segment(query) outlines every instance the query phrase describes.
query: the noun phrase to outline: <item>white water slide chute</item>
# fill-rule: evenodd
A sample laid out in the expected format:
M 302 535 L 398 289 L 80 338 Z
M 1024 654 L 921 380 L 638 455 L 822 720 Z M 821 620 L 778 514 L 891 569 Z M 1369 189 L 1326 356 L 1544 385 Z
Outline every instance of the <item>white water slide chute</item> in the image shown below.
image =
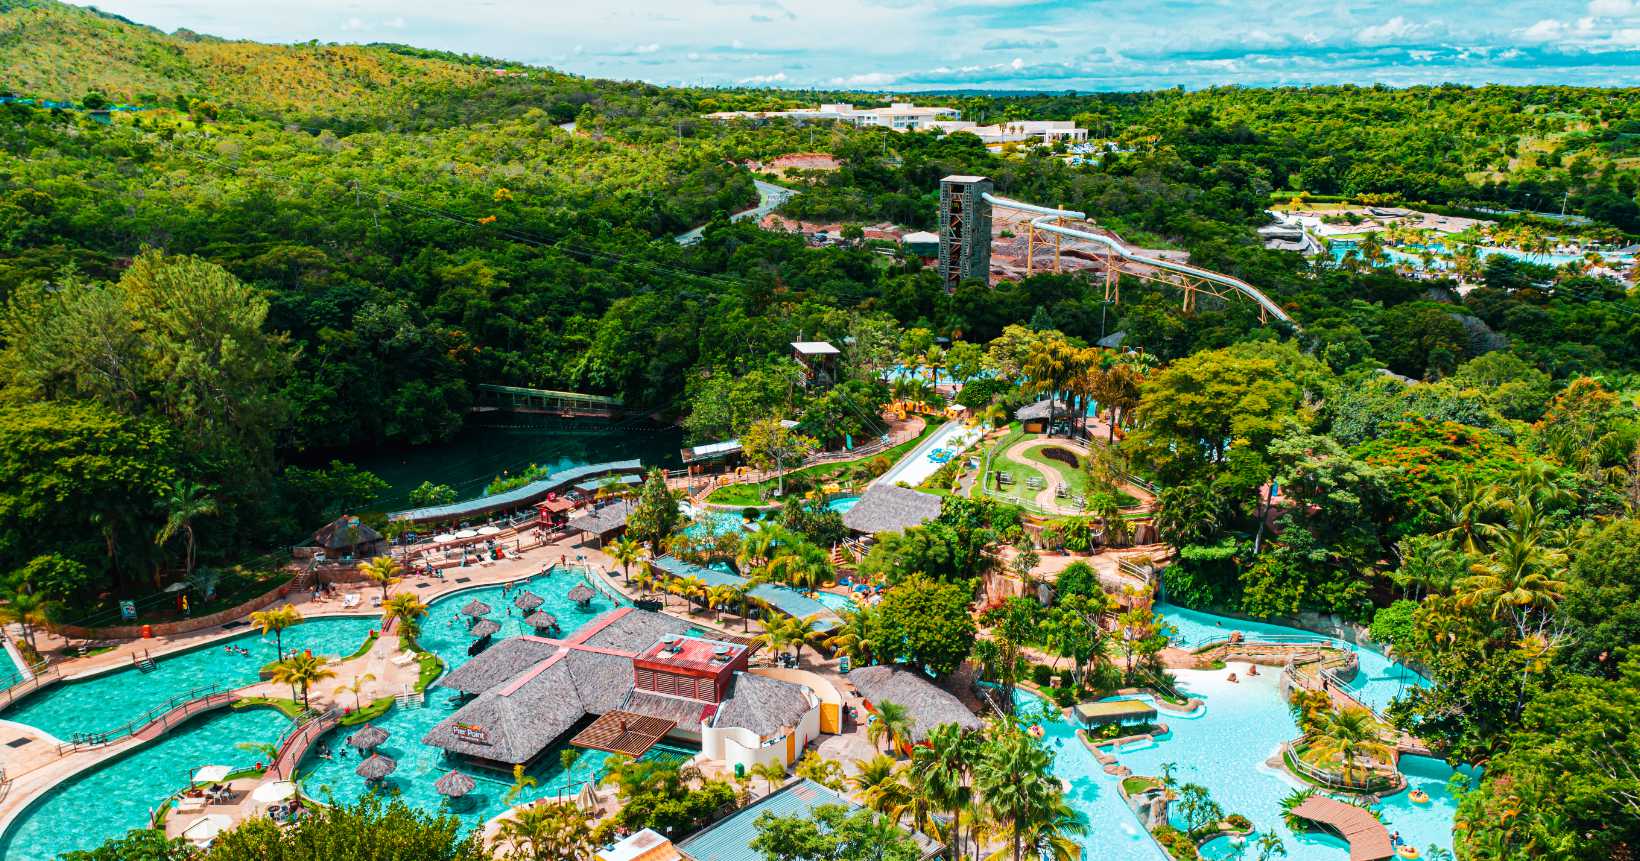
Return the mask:
M 1118 299 L 1118 278 L 1121 271 L 1173 284 L 1184 291 L 1184 310 L 1192 310 L 1197 292 L 1223 298 L 1241 297 L 1252 301 L 1259 307 L 1261 319 L 1273 318 L 1294 326 L 1289 314 L 1256 288 L 1237 278 L 1187 264 L 1139 253 L 1125 245 L 1115 237 L 1067 226 L 1061 222 L 1066 219 L 1085 222 L 1088 218 L 1084 212 L 1040 206 L 1000 197 L 987 193 L 981 197 L 994 208 L 1018 211 L 1035 215 L 1028 224 L 1033 232 L 1030 238 L 1031 249 L 1027 254 L 1027 267 L 1034 252 L 1035 231 L 1050 234 L 1061 237 L 1094 243 L 1105 249 L 1108 302 Z M 1118 270 L 1114 257 L 1127 263 L 1168 273 L 1172 278 L 1160 278 L 1131 270 Z

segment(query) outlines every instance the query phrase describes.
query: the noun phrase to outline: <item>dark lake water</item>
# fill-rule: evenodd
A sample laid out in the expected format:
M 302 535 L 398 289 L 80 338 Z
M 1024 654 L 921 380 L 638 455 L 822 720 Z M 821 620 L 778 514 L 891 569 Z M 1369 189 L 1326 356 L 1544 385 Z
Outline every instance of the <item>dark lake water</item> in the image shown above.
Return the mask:
M 675 468 L 681 465 L 682 429 L 640 421 L 570 420 L 526 414 L 482 414 L 473 416 L 461 432 L 449 442 L 426 446 L 389 448 L 354 453 L 348 460 L 377 474 L 392 487 L 380 504 L 386 511 L 408 507 L 407 494 L 424 481 L 451 485 L 462 499 L 478 496 L 489 482 L 502 473 L 515 474 L 533 464 L 558 469 L 593 463 L 638 458 L 647 467 Z

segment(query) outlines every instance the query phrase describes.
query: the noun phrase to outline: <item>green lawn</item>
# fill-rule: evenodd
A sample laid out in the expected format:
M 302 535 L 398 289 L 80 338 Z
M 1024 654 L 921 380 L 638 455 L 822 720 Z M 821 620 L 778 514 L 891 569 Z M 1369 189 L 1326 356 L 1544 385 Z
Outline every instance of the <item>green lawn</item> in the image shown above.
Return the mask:
M 930 421 L 916 437 L 879 454 L 853 460 L 815 465 L 791 472 L 786 476 L 788 483 L 795 475 L 814 479 L 818 483 L 822 483 L 851 469 L 862 462 L 880 457 L 887 457 L 892 462 L 897 461 L 933 432 L 939 424 Z M 763 494 L 777 485 L 777 479 L 771 479 L 761 482 L 726 485 L 715 490 L 705 500 L 711 504 L 740 507 L 765 505 Z

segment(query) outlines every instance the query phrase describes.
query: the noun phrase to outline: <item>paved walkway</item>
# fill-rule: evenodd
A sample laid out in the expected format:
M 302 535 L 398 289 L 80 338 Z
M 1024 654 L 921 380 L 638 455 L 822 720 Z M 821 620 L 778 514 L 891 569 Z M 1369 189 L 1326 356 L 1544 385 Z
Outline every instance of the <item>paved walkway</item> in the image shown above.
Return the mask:
M 1038 454 L 1038 450 L 1053 447 L 1066 449 L 1085 459 L 1091 456 L 1091 452 L 1085 445 L 1069 439 L 1053 437 L 1032 437 L 1015 442 L 1004 453 L 1004 457 L 1031 467 L 1044 475 L 1046 487 L 1037 493 L 1034 499 L 1035 504 L 1048 512 L 1068 515 L 1084 513 L 1070 504 L 1072 500 L 1057 498 L 1054 487 L 1059 483 L 1060 475 L 1051 465 L 1045 463 L 1046 455 Z M 1154 506 L 1154 496 L 1149 492 L 1131 483 L 1124 483 L 1121 489 L 1147 507 Z M 1070 496 L 1078 495 L 1073 488 Z

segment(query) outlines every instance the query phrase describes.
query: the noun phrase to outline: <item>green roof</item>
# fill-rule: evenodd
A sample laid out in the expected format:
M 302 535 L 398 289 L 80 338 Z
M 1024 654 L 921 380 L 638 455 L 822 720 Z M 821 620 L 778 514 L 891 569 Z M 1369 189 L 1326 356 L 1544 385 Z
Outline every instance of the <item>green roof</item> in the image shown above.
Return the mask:
M 755 822 L 762 815 L 812 817 L 814 809 L 822 806 L 837 805 L 853 810 L 860 806 L 833 791 L 804 777 L 794 781 L 728 816 L 677 844 L 677 848 L 694 861 L 764 861 L 764 855 L 749 846 L 758 833 Z M 925 859 L 937 853 L 944 848 L 920 834 L 914 834 Z

